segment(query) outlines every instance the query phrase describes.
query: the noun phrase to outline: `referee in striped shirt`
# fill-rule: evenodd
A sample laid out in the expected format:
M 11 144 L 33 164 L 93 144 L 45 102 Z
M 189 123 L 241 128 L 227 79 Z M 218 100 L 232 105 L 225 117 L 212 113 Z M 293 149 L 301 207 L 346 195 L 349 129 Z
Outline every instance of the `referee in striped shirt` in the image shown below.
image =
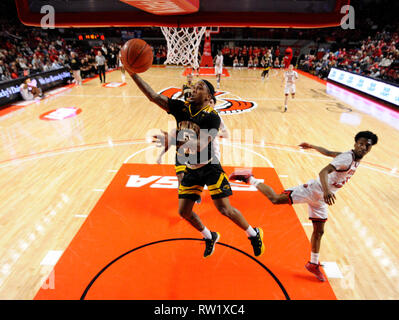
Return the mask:
M 101 83 L 105 83 L 105 74 L 106 60 L 104 56 L 102 54 L 101 50 L 99 50 L 95 59 L 96 61 L 96 67 L 98 71 Z

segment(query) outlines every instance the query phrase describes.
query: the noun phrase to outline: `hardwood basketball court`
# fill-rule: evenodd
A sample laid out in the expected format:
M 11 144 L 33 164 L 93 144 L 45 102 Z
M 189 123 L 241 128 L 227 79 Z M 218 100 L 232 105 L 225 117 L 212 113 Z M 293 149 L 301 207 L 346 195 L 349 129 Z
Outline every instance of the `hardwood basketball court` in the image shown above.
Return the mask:
M 0 215 L 0 299 L 80 299 L 95 276 L 109 263 L 123 254 L 146 244 L 153 244 L 112 264 L 87 292 L 86 299 L 204 299 L 198 282 L 188 283 L 190 277 L 208 278 L 216 289 L 214 299 L 286 299 L 283 291 L 271 274 L 275 275 L 291 299 L 399 299 L 399 280 L 398 263 L 399 228 L 397 191 L 399 186 L 398 161 L 399 157 L 397 120 L 398 114 L 359 97 L 353 105 L 334 97 L 331 87 L 300 74 L 296 98 L 288 101 L 288 111 L 282 114 L 283 90 L 278 72 L 274 69 L 268 81 L 260 81 L 261 70 L 231 69 L 221 81 L 217 106 L 228 105 L 229 101 L 243 101 L 254 103 L 245 113 L 233 112 L 222 116 L 232 136 L 221 141 L 222 164 L 228 173 L 237 167 L 254 167 L 256 176 L 281 189 L 300 184 L 316 177 L 330 159 L 315 152 L 301 150 L 296 146 L 304 141 L 338 151 L 346 151 L 353 147 L 355 134 L 362 130 L 371 130 L 379 136 L 379 142 L 366 157 L 349 183 L 337 193 L 337 202 L 330 209 L 321 248 L 321 260 L 328 269 L 328 283 L 319 283 L 304 267 L 310 256 L 309 238 L 312 230 L 305 205 L 274 206 L 258 192 L 235 191 L 230 201 L 247 216 L 250 223 L 264 227 L 266 251 L 258 260 L 250 258 L 252 251 L 244 233 L 214 209 L 206 189 L 203 201 L 196 210 L 207 225 L 221 228 L 221 242 L 210 259 L 203 259 L 201 236 L 177 215 L 177 190 L 173 188 L 173 150 L 166 154 L 162 165 L 154 164 L 158 150 L 147 139 L 154 131 L 172 129 L 175 123 L 173 118 L 147 100 L 130 78 L 122 87 L 119 69 L 107 73 L 108 87 L 102 87 L 98 79 L 87 80 L 82 86 L 70 86 L 41 101 L 23 106 L 13 106 L 3 111 L 1 116 L 0 187 L 1 210 Z M 183 68 L 152 68 L 141 75 L 158 92 L 175 87 L 179 89 L 185 80 Z M 143 278 L 148 280 L 157 269 L 157 283 L 151 283 L 152 292 L 143 291 L 142 295 L 119 286 L 124 283 L 135 284 L 142 289 Z M 140 190 L 126 187 L 127 180 L 135 174 L 145 178 L 157 176 Z M 244 286 L 237 292 L 226 290 L 238 277 L 244 281 L 258 281 L 254 292 Z M 164 188 L 150 188 L 153 183 L 170 185 Z M 357 107 L 368 103 L 368 110 L 360 111 Z M 208 80 L 215 84 L 215 79 L 209 75 Z

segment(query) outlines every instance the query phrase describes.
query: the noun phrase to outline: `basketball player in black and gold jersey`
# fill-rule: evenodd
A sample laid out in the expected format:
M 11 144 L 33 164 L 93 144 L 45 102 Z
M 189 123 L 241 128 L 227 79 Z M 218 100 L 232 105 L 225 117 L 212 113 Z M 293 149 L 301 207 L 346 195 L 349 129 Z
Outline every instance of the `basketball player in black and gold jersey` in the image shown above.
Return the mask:
M 200 80 L 193 87 L 191 96 L 187 102 L 169 98 L 161 94 L 156 93 L 139 75 L 131 72 L 131 77 L 141 91 L 153 102 L 168 113 L 175 117 L 177 124 L 177 132 L 176 145 L 177 155 L 180 163 L 185 163 L 186 167 L 178 192 L 179 204 L 179 214 L 204 236 L 205 244 L 204 257 L 208 257 L 214 252 L 215 244 L 220 238 L 220 234 L 209 230 L 202 222 L 198 215 L 192 211 L 195 202 L 201 194 L 206 184 L 215 206 L 218 210 L 245 231 L 252 245 L 256 257 L 264 253 L 263 234 L 262 229 L 250 226 L 240 211 L 231 205 L 228 197 L 232 195 L 230 184 L 224 171 L 214 153 L 213 141 L 217 134 L 221 121 L 217 112 L 208 103 L 214 96 L 215 91 L 213 86 L 208 80 Z
M 169 133 L 162 130 L 160 134 L 153 135 L 153 142 L 157 144 L 157 146 L 162 148 L 162 149 L 157 158 L 156 162 L 161 165 L 162 160 L 162 156 L 167 152 L 172 145 L 176 145 L 177 129 L 172 129 Z M 179 187 L 186 168 L 186 166 L 184 163 L 180 163 L 176 152 L 175 163 L 175 169 L 178 180 Z M 213 97 L 210 102 L 209 105 L 213 108 L 216 103 L 216 98 Z M 223 137 L 226 135 L 227 129 L 224 128 Z M 200 203 L 200 199 L 195 202 Z M 222 122 L 221 120 L 221 124 L 225 124 Z M 190 94 L 191 97 L 191 91 Z
M 156 162 L 161 165 L 163 155 L 167 152 L 172 145 L 176 145 L 177 129 L 172 129 L 169 133 L 162 130 L 160 134 L 153 135 L 153 141 L 157 146 L 161 148 L 161 151 L 158 156 Z M 176 152 L 175 163 L 175 168 L 176 174 L 178 181 L 178 185 L 179 187 L 183 178 L 186 167 L 185 163 L 180 163 Z M 218 138 L 227 138 L 229 135 L 228 130 L 222 118 L 221 119 L 221 124 L 219 129 Z M 216 104 L 216 99 L 214 96 L 209 103 L 210 107 L 214 108 Z M 217 141 L 215 141 L 216 146 L 214 147 L 219 150 L 214 150 L 220 160 L 220 151 L 218 147 Z M 201 197 L 195 202 L 197 203 L 201 203 Z
M 265 76 L 269 77 L 269 70 L 271 69 L 272 65 L 271 59 L 268 56 L 267 58 L 263 57 L 261 63 L 263 67 L 263 70 L 261 76 L 262 80 L 266 79 L 265 78 Z
M 189 100 L 188 99 L 191 95 L 193 83 L 192 81 L 193 79 L 193 75 L 191 74 L 187 74 L 187 82 L 183 84 L 181 94 L 177 97 L 178 99 L 182 97 L 183 96 L 185 101 Z

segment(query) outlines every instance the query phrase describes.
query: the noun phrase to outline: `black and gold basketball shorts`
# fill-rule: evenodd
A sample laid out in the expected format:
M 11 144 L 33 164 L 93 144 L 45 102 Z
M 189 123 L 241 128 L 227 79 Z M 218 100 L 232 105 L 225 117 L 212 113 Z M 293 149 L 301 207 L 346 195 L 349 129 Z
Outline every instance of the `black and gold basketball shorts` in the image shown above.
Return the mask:
M 191 169 L 187 167 L 183 178 L 179 187 L 178 194 L 180 199 L 190 199 L 194 201 L 198 200 L 206 184 L 207 187 L 212 199 L 217 199 L 227 197 L 232 195 L 231 187 L 228 178 L 220 164 L 214 164 L 210 163 L 198 169 Z

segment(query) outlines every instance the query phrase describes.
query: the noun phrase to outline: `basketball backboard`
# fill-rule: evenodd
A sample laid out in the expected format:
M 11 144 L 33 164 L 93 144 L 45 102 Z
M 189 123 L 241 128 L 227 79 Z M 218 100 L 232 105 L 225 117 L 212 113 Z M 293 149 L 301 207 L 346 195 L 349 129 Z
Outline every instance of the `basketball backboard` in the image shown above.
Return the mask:
M 215 0 L 15 0 L 19 18 L 25 25 L 40 27 L 43 18 L 47 14 L 54 12 L 54 27 L 118 27 L 141 26 L 158 26 L 179 27 L 202 26 L 239 27 L 299 28 L 314 28 L 338 26 L 343 16 L 340 9 L 345 5 L 349 5 L 350 0 Z

